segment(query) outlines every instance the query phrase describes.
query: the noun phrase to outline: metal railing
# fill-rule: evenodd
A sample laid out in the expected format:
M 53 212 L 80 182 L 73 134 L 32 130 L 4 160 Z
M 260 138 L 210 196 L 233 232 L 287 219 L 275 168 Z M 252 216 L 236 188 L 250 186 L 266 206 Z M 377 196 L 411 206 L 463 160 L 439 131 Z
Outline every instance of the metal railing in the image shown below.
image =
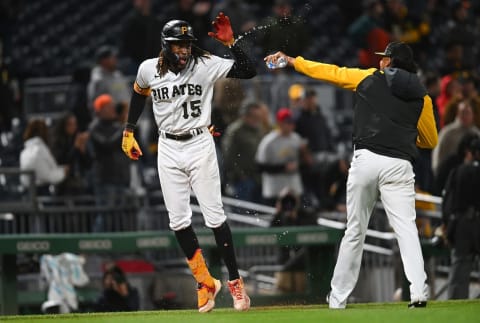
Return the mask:
M 81 232 L 92 232 L 96 217 L 104 216 L 105 231 L 168 230 L 168 215 L 163 203 L 161 191 L 151 192 L 145 197 L 132 200 L 128 203 L 112 207 L 98 206 L 93 196 L 66 197 L 37 197 L 30 187 L 20 203 L 0 200 L 0 234 L 18 233 Z M 402 272 L 396 240 L 387 222 L 379 220 L 385 219 L 382 204 L 378 203 L 371 225 L 367 233 L 359 287 L 354 292 L 353 297 L 358 300 L 367 301 L 391 301 L 395 290 L 401 283 Z M 277 262 L 278 246 L 257 246 L 255 247 L 243 247 L 236 250 L 239 264 L 254 285 L 256 290 L 275 290 L 275 282 L 274 273 L 283 269 Z M 223 196 L 222 201 L 232 227 L 255 227 L 268 228 L 276 208 Z M 433 257 L 427 262 L 433 299 L 444 297 L 441 291 L 445 289 L 445 271 L 439 268 L 449 268 L 449 257 Z M 318 225 L 340 229 L 345 228 L 346 214 L 341 212 L 319 212 L 318 217 Z M 434 221 L 439 221 L 441 198 L 417 193 L 417 200 L 435 204 L 435 209 L 428 211 L 417 210 L 418 216 Z M 151 257 L 166 265 L 183 263 L 183 256 L 179 250 L 161 250 Z M 200 208 L 192 198 L 193 225 L 197 227 L 204 226 Z M 0 177 L 14 174 L 15 170 L 0 169 Z M 471 277 L 479 276 L 476 270 Z M 28 174 L 28 172 L 18 172 L 18 174 Z

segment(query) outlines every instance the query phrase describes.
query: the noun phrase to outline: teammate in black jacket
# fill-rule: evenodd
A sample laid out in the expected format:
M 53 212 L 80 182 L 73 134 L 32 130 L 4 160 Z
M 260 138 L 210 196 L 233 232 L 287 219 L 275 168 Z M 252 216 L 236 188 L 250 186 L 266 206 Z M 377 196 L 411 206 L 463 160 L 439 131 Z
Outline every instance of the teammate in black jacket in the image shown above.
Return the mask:
M 416 67 L 410 47 L 402 42 L 392 42 L 381 54 L 380 69 L 373 68 L 367 69 L 349 68 L 309 61 L 301 57 L 291 58 L 280 52 L 267 56 L 264 61 L 275 63 L 281 56 L 288 61 L 288 66 L 292 66 L 301 73 L 355 92 L 353 143 L 355 151 L 349 171 L 347 186 L 347 227 L 341 244 L 329 295 L 329 308 L 345 308 L 348 297 L 356 285 L 360 268 L 364 241 L 368 223 L 378 197 L 380 196 L 390 223 L 396 234 L 406 276 L 410 283 L 411 307 L 426 307 L 427 295 L 426 274 L 416 224 L 414 177 L 412 162 L 417 155 L 416 147 L 433 148 L 438 141 L 431 100 L 415 73 Z
M 476 255 L 480 255 L 480 200 L 477 195 L 480 189 L 480 139 L 478 136 L 470 141 L 465 154 L 464 163 L 455 168 L 450 174 L 446 184 L 442 208 L 443 212 L 443 221 L 447 229 L 447 238 L 452 248 L 451 253 L 451 269 L 449 275 L 449 280 L 448 297 L 451 299 L 465 299 L 469 298 L 469 289 L 470 275 L 475 257 Z

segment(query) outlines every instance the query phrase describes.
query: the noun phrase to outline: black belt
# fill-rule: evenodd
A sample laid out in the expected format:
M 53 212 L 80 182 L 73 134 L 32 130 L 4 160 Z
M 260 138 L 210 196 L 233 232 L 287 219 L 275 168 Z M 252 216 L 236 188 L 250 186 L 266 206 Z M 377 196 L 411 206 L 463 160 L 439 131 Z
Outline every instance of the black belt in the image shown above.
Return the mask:
M 166 138 L 175 140 L 182 141 L 188 140 L 199 134 L 203 133 L 203 129 L 199 128 L 200 129 L 194 129 L 192 133 L 174 134 L 165 132 L 164 134 Z
M 179 135 L 169 133 L 165 133 L 165 137 L 169 139 L 177 140 L 182 141 L 188 140 L 192 138 L 193 136 L 193 135 L 189 133 L 183 134 L 177 134 Z

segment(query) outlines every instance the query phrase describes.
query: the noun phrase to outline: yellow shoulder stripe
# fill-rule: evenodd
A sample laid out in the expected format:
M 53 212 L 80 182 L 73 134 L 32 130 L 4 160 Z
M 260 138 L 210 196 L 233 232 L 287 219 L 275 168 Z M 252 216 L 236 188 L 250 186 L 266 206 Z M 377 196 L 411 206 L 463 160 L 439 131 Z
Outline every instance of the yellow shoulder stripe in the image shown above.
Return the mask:
M 138 82 L 134 82 L 134 84 L 133 88 L 135 92 L 141 95 L 148 96 L 150 96 L 151 90 L 150 88 L 142 88 L 136 83 Z

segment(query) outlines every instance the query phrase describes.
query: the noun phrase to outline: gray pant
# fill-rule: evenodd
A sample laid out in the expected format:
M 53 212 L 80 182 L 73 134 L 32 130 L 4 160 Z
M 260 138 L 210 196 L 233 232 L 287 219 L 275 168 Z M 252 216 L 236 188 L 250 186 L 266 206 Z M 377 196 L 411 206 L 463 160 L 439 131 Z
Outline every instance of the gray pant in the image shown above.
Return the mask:
M 449 225 L 455 225 L 452 244 L 453 248 L 451 252 L 451 269 L 449 275 L 448 299 L 469 299 L 469 291 L 470 275 L 476 255 L 480 254 L 480 213 L 470 209 L 460 215 L 454 224 L 450 223 Z

